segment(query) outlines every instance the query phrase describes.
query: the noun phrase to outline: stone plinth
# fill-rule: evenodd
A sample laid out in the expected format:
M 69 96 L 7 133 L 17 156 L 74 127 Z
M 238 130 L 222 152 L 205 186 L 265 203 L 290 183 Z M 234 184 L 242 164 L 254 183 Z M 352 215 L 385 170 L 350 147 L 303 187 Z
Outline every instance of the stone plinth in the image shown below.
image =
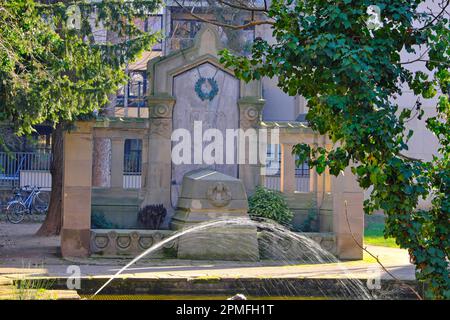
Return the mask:
M 90 234 L 91 238 L 91 251 L 93 255 L 96 255 L 109 257 L 136 256 L 146 250 L 159 243 L 172 235 L 175 232 L 167 230 L 140 230 L 118 229 L 92 229 Z M 177 248 L 177 239 L 170 241 L 154 252 L 145 257 L 146 259 L 159 258 L 176 258 Z
M 309 263 L 314 264 L 320 262 L 320 259 L 326 259 L 326 253 L 320 255 L 315 252 L 316 248 L 310 247 L 303 242 L 289 236 L 283 237 L 283 235 L 276 235 L 263 230 L 258 233 L 258 237 L 261 259 L 285 261 L 297 261 L 300 263 Z M 335 255 L 336 253 L 336 238 L 334 234 L 329 232 L 323 233 L 317 233 L 313 232 L 303 233 L 296 233 L 301 236 L 304 236 L 316 242 L 323 249 L 329 253 Z
M 244 186 L 241 180 L 226 175 L 209 169 L 202 169 L 188 172 L 183 179 L 181 194 L 178 200 L 177 209 L 171 223 L 171 229 L 180 230 L 219 219 L 248 218 L 248 207 L 247 198 Z M 186 259 L 213 260 L 258 260 L 259 256 L 256 227 L 247 224 L 241 225 L 224 225 L 220 224 L 186 234 L 180 237 L 178 244 L 178 258 Z

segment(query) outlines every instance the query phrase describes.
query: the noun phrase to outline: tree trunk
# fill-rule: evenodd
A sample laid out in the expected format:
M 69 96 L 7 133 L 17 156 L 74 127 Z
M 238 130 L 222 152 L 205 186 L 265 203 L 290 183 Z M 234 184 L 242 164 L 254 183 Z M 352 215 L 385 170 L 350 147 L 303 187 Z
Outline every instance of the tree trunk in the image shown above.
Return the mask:
M 58 123 L 52 134 L 52 159 L 50 171 L 52 178 L 52 185 L 48 212 L 45 220 L 36 234 L 39 236 L 48 236 L 59 235 L 62 227 L 62 198 L 63 176 L 63 131 L 64 123 Z

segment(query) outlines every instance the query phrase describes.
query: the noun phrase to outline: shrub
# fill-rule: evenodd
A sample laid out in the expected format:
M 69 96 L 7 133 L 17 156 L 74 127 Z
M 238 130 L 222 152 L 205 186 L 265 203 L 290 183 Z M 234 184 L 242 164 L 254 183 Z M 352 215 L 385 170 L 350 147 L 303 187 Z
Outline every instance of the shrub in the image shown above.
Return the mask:
M 318 228 L 317 223 L 318 225 L 317 213 L 315 209 L 311 208 L 308 212 L 308 214 L 306 218 L 303 222 L 300 227 L 297 231 L 302 232 L 318 232 Z
M 159 204 L 157 205 L 150 205 L 146 206 L 139 211 L 138 216 L 138 223 L 143 226 L 147 229 L 155 230 L 159 228 L 164 221 L 167 211 L 163 204 Z
M 252 218 L 260 217 L 273 220 L 282 225 L 286 226 L 290 226 L 293 216 L 293 214 L 289 208 L 286 201 L 280 192 L 268 189 L 264 187 L 258 186 L 254 194 L 249 197 L 249 213 Z
M 118 227 L 117 225 L 107 220 L 107 219 L 104 214 L 100 213 L 93 213 L 91 217 L 91 228 L 94 229 L 117 229 Z

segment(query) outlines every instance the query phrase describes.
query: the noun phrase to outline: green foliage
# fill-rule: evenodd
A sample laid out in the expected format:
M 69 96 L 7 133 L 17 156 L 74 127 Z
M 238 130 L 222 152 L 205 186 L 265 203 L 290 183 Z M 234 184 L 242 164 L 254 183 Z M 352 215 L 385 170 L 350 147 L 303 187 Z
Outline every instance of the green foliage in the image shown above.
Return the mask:
M 276 191 L 272 190 L 259 186 L 255 191 L 253 195 L 249 197 L 248 204 L 249 202 L 249 213 L 251 217 L 255 218 L 259 217 L 273 220 L 284 226 L 290 226 L 293 216 L 293 215 L 281 193 Z
M 124 62 L 133 60 L 144 50 L 149 49 L 156 42 L 158 35 L 146 33 L 136 28 L 133 19 L 153 11 L 160 4 L 160 0 L 142 1 L 107 0 L 99 1 L 70 1 L 0 0 L 0 74 L 0 121 L 9 123 L 18 135 L 32 133 L 33 125 L 48 121 L 54 124 L 65 121 L 69 122 L 102 107 L 107 103 L 109 94 L 116 92 L 119 85 L 125 81 Z M 77 29 L 69 28 L 67 24 L 67 8 L 76 3 L 81 10 L 81 27 Z M 118 40 L 114 43 L 96 43 L 95 38 L 96 28 L 101 24 L 105 31 L 115 35 Z
M 303 232 L 317 232 L 317 221 L 318 219 L 317 214 L 317 210 L 314 208 L 309 209 L 309 210 L 306 218 L 301 225 L 298 231 Z
M 111 222 L 106 218 L 104 214 L 100 213 L 92 213 L 91 220 L 91 228 L 94 229 L 117 229 L 118 227 L 117 225 Z
M 255 42 L 250 58 L 235 56 L 226 50 L 222 52 L 222 62 L 228 67 L 234 68 L 238 77 L 247 81 L 265 76 L 278 78 L 278 84 L 287 94 L 304 96 L 308 103 L 307 121 L 312 129 L 328 137 L 336 146 L 330 150 L 317 146 L 298 145 L 293 149 L 301 161 L 305 160 L 320 173 L 328 167 L 331 174 L 338 175 L 349 165 L 362 188 L 373 188 L 370 199 L 364 203 L 367 214 L 379 209 L 386 213 L 385 236 L 395 238 L 400 247 L 408 249 L 416 267 L 417 278 L 427 283 L 428 295 L 436 299 L 450 298 L 449 256 L 450 252 L 450 143 L 449 63 L 450 51 L 450 32 L 448 16 L 449 1 L 439 1 L 444 9 L 435 16 L 417 11 L 420 0 L 380 0 L 375 3 L 381 10 L 383 26 L 376 30 L 367 29 L 367 7 L 374 3 L 364 0 L 349 0 L 332 2 L 317 0 L 310 1 L 274 0 L 267 15 L 273 20 L 274 43 L 261 40 Z M 437 99 L 436 116 L 425 119 L 428 129 L 440 140 L 439 154 L 429 161 L 414 159 L 404 155 L 413 132 L 406 128 L 407 122 L 417 117 L 420 121 L 424 115 L 420 100 L 432 98 Z M 414 105 L 399 105 L 398 98 L 405 87 L 410 87 L 419 98 Z M 426 72 L 411 67 L 415 61 L 401 61 L 401 49 L 417 57 L 416 62 L 423 62 Z M 432 207 L 426 211 L 416 209 L 419 199 L 430 196 L 432 200 Z M 427 48 L 427 54 L 422 56 L 421 48 Z

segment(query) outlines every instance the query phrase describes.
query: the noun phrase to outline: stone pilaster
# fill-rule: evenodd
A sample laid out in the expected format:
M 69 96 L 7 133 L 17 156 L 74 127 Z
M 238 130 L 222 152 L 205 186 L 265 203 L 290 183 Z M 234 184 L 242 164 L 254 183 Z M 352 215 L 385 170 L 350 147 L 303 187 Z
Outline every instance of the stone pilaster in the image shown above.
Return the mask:
M 239 99 L 238 103 L 240 114 L 239 128 L 244 130 L 253 129 L 258 130 L 262 116 L 262 110 L 265 103 L 265 100 L 255 97 L 247 97 Z M 239 177 L 243 182 L 246 190 L 249 195 L 251 195 L 257 186 L 262 183 L 261 176 L 261 165 L 259 162 L 259 157 L 257 157 L 257 164 L 249 164 L 249 154 L 248 150 L 252 148 L 246 148 L 245 160 L 245 164 L 239 164 Z
M 120 137 L 115 137 L 111 139 L 111 155 L 112 153 L 111 160 L 112 160 L 111 165 L 111 187 L 113 188 L 122 189 L 123 187 L 124 151 L 124 139 Z
M 63 257 L 87 257 L 90 252 L 91 201 L 92 177 L 92 165 L 93 139 L 92 134 L 93 122 L 77 122 L 77 130 L 64 133 L 64 156 L 63 191 L 62 204 L 63 224 L 61 234 L 61 249 Z
M 346 259 L 355 260 L 363 258 L 363 250 L 358 246 L 363 244 L 364 214 L 363 207 L 364 195 L 363 191 L 358 185 L 354 175 L 351 172 L 349 167 L 343 172 L 345 173 L 331 179 L 333 199 L 333 230 L 336 236 L 336 246 L 337 254 L 340 259 Z
M 163 204 L 170 213 L 171 209 L 171 145 L 172 123 L 172 111 L 176 100 L 170 95 L 153 95 L 148 98 L 149 116 L 150 123 L 147 146 L 148 151 L 147 160 L 147 170 L 144 185 L 146 194 L 142 206 L 154 204 Z
M 295 164 L 295 158 L 292 151 L 294 144 L 290 144 L 282 143 L 281 146 L 281 157 L 280 180 L 280 186 L 281 192 L 286 193 L 294 193 L 296 190 Z

